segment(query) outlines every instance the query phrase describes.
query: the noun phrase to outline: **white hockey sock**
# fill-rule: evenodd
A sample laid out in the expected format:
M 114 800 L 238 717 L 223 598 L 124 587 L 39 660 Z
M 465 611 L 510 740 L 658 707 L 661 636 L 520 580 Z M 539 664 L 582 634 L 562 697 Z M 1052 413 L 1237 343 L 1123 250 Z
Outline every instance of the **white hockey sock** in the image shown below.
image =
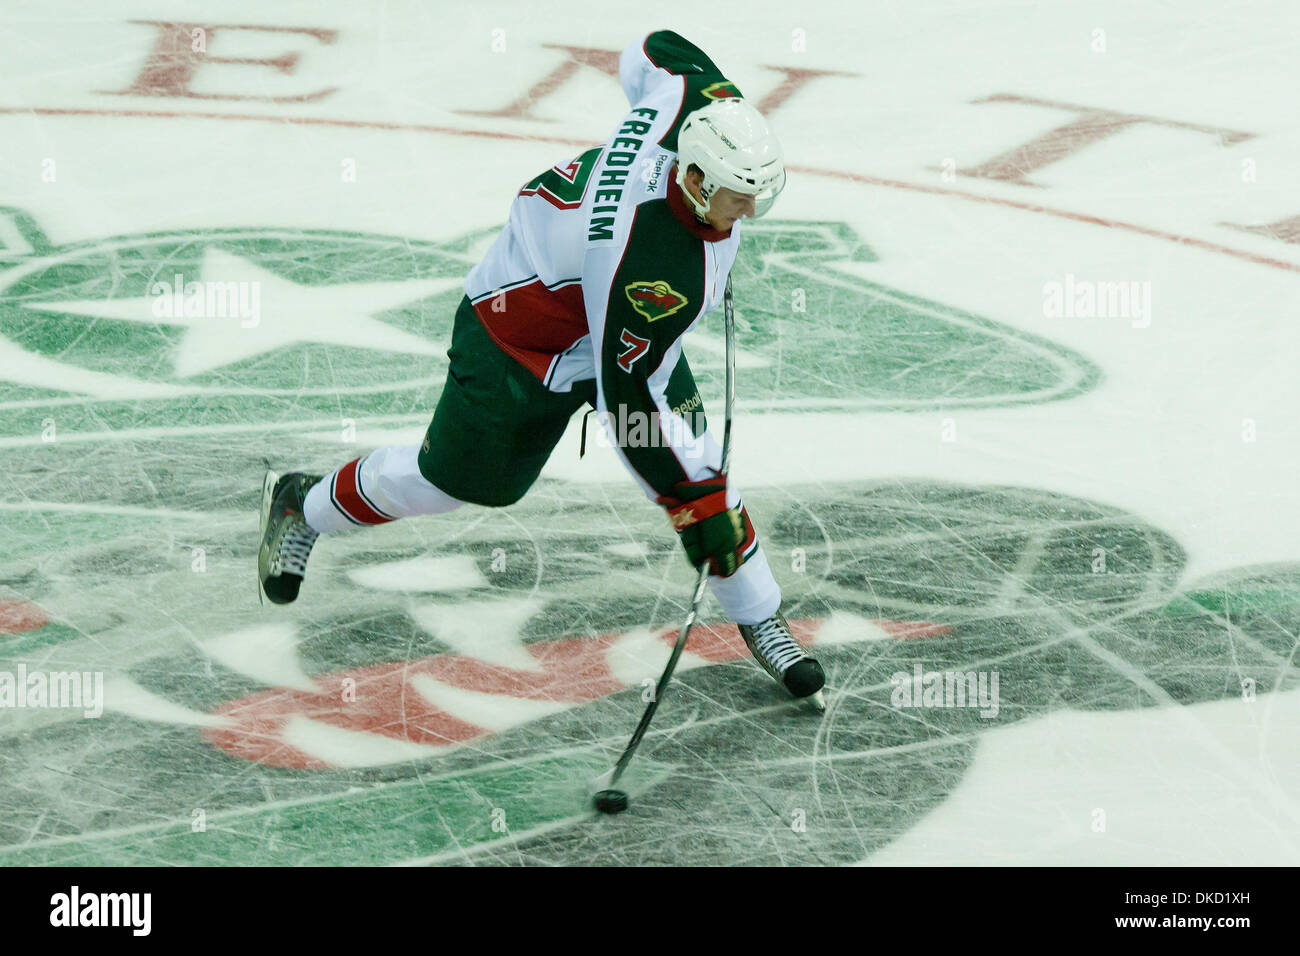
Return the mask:
M 779 609 L 782 597 L 780 588 L 775 580 L 761 546 L 734 574 L 727 578 L 711 576 L 707 580 L 714 595 L 729 618 L 739 624 L 754 625 L 768 619 Z
M 417 465 L 419 446 L 415 445 L 385 446 L 362 458 L 350 462 L 312 487 L 308 493 L 304 505 L 304 517 L 313 530 L 323 534 L 362 526 L 386 523 L 397 518 L 450 512 L 464 503 L 443 492 L 423 477 Z

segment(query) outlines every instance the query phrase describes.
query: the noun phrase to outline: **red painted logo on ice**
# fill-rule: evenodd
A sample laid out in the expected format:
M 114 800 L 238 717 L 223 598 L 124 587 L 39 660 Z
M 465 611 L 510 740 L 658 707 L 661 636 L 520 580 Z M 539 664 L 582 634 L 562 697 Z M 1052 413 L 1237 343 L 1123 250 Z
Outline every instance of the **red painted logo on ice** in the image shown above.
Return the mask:
M 204 736 L 223 751 L 250 761 L 291 768 L 330 769 L 340 764 L 311 752 L 306 740 L 331 738 L 330 729 L 373 735 L 376 743 L 400 741 L 447 749 L 527 723 L 540 715 L 582 705 L 656 677 L 678 633 L 675 627 L 654 633 L 638 632 L 575 638 L 524 645 L 535 666 L 526 671 L 456 654 L 441 654 L 413 661 L 396 661 L 315 677 L 318 693 L 282 688 L 265 690 L 217 707 L 214 714 L 228 719 L 228 726 L 205 728 Z M 948 633 L 949 627 L 925 623 L 857 620 L 851 637 L 827 633 L 825 620 L 790 621 L 792 632 L 806 646 L 876 639 L 932 636 Z M 750 657 L 733 624 L 713 626 L 701 625 L 693 631 L 679 671 Z M 482 700 L 473 695 L 495 695 L 504 698 L 485 721 Z M 364 738 L 358 738 L 355 749 L 366 764 Z M 643 659 L 635 653 L 648 646 L 651 653 Z M 380 757 L 373 764 L 393 761 Z M 520 703 L 512 709 L 508 698 Z
M 23 601 L 7 599 L 0 601 L 0 634 L 17 634 L 37 630 L 49 623 L 48 614 L 41 608 Z

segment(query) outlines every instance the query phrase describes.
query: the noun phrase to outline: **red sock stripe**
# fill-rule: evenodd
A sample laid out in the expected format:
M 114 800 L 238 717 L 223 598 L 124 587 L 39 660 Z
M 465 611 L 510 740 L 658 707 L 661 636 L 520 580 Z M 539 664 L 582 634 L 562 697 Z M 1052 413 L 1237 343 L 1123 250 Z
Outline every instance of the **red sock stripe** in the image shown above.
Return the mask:
M 361 459 L 357 459 L 345 465 L 336 472 L 332 485 L 332 497 L 335 504 L 345 516 L 358 523 L 372 525 L 386 523 L 394 519 L 377 510 L 365 500 L 359 489 L 359 464 Z

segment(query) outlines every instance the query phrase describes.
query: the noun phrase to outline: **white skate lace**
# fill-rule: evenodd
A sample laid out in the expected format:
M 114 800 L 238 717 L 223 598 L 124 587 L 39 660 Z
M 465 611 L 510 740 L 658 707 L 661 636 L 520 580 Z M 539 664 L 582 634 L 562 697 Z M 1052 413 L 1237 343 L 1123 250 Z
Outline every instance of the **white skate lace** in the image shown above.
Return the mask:
M 284 532 L 279 543 L 272 569 L 272 574 L 292 573 L 301 577 L 305 575 L 307 561 L 318 534 L 300 518 L 291 517 L 286 520 Z
M 765 660 L 782 675 L 789 666 L 806 657 L 802 648 L 790 635 L 778 617 L 773 617 L 755 626 L 753 632 L 755 647 Z

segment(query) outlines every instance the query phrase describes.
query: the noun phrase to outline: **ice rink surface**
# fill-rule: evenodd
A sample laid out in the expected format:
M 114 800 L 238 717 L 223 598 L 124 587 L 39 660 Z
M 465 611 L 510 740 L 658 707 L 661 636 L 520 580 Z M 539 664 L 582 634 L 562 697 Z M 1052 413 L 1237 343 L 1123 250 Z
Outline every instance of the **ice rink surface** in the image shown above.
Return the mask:
M 1298 443 L 1300 439 L 1300 189 L 1295 4 L 1196 2 L 689 4 L 605 8 L 561 21 L 536 4 L 70 3 L 41 0 L 0 10 L 0 441 L 8 484 L 0 500 L 0 704 L 4 673 L 103 675 L 102 715 L 9 700 L 0 710 L 0 864 L 1297 864 L 1300 860 Z M 624 45 L 661 27 L 697 42 L 771 119 L 785 143 L 791 183 L 770 217 L 747 224 L 735 274 L 740 352 L 734 468 L 798 629 L 829 673 L 823 718 L 782 696 L 711 603 L 627 780 L 632 809 L 611 819 L 589 810 L 584 785 L 618 756 L 666 659 L 693 580 L 668 526 L 601 441 L 578 459 L 578 418 L 530 495 L 507 511 L 475 508 L 320 540 L 297 605 L 259 607 L 256 588 L 257 507 L 265 468 L 328 471 L 384 443 L 418 443 L 438 398 L 461 280 L 496 233 L 520 184 L 610 135 L 627 106 L 609 68 Z M 256 313 L 159 316 L 156 288 L 177 278 L 257 291 Z M 686 341 L 715 423 L 721 421 L 721 314 Z

